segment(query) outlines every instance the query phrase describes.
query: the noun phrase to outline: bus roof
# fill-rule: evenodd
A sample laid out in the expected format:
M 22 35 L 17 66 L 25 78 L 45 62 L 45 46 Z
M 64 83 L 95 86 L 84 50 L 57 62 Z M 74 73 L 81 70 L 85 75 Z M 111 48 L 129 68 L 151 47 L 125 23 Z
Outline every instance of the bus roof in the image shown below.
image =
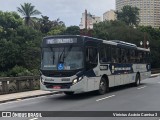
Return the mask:
M 137 47 L 137 50 L 145 51 L 148 52 L 146 51 L 150 52 L 150 49 L 143 48 Z
M 53 36 L 47 36 L 42 39 L 46 39 L 51 38 L 66 37 L 76 37 L 87 38 L 95 40 L 98 42 L 102 42 L 102 43 L 111 45 L 118 46 L 125 48 L 131 48 L 144 51 L 151 51 L 148 49 L 137 47 L 137 45 L 130 43 L 118 40 L 105 40 L 92 37 L 80 35 L 55 35 Z

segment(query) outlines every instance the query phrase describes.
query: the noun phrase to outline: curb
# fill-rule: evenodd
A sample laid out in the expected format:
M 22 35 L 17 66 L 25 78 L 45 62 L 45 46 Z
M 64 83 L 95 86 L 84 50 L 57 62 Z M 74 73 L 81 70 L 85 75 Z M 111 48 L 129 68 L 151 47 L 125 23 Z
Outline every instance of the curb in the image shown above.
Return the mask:
M 16 98 L 5 100 L 0 101 L 0 104 L 3 103 L 14 101 L 18 100 L 19 98 L 21 100 L 22 99 L 35 98 L 37 97 L 51 95 L 60 93 L 62 92 L 50 92 L 52 93 L 38 94 L 40 95 L 27 96 Z

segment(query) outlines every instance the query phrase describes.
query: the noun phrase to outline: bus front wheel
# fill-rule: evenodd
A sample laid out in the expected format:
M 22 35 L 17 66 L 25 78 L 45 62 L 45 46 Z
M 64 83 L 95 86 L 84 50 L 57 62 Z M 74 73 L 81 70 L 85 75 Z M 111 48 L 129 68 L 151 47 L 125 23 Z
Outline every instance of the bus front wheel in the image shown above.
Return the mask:
M 99 87 L 98 94 L 102 95 L 109 91 L 109 87 L 107 82 L 105 78 L 102 77 L 100 81 Z
M 140 84 L 140 74 L 137 74 L 136 77 L 135 81 L 134 86 L 139 86 Z

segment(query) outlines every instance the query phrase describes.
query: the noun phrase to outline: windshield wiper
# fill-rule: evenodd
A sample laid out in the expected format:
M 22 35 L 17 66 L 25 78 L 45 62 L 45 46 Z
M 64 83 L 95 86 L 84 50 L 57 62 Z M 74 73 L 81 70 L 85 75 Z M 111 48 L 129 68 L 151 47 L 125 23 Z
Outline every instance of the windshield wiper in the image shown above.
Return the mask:
M 64 59 L 66 58 L 72 49 L 72 44 L 68 49 L 66 52 L 65 47 L 64 48 L 58 59 L 59 62 L 64 63 Z M 62 57 L 62 56 L 63 56 L 64 57 Z M 61 60 L 62 59 L 62 62 Z
M 65 54 L 65 46 L 62 52 L 59 56 L 58 58 L 58 62 L 61 63 L 62 62 L 63 64 L 65 56 L 63 54 Z M 62 54 L 63 56 L 63 60 L 61 62 L 61 60 Z
M 71 44 L 65 56 L 63 57 L 66 58 L 72 49 L 72 45 Z

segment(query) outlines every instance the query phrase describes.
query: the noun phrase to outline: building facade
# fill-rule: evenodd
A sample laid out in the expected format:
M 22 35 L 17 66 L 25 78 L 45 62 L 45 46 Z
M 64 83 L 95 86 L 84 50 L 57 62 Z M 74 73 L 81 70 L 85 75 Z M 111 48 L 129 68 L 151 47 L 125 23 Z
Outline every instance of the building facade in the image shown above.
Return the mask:
M 105 12 L 103 15 L 103 21 L 107 21 L 105 20 L 109 21 L 112 20 L 116 20 L 116 15 L 114 10 L 112 10 Z
M 101 17 L 100 17 L 93 15 L 92 15 L 89 13 L 85 14 L 87 13 L 82 13 L 82 16 L 80 26 L 79 24 L 80 29 L 84 29 L 87 25 L 87 29 L 93 29 L 93 25 L 94 23 L 98 23 L 101 22 Z M 86 22 L 87 24 L 85 27 Z M 87 14 L 87 19 L 86 17 Z
M 140 20 L 140 25 L 149 26 L 151 26 L 155 28 L 159 28 L 160 26 L 160 0 L 116 0 L 116 10 L 120 11 L 123 7 L 123 6 L 128 5 L 133 6 L 131 7 L 136 7 L 140 9 L 140 16 L 139 14 Z

